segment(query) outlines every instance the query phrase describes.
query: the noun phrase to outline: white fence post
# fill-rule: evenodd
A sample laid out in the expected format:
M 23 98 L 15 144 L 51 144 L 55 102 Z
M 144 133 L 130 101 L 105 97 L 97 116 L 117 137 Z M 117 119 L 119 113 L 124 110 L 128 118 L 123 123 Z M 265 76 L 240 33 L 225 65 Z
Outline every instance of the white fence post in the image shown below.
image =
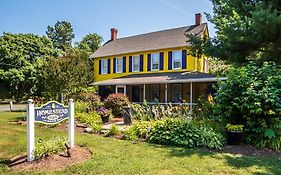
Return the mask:
M 10 111 L 11 112 L 14 110 L 13 105 L 13 101 L 11 101 L 13 100 L 9 101 L 9 105 Z
M 33 152 L 35 148 L 35 134 L 34 129 L 35 131 L 34 125 L 35 111 L 33 101 L 34 100 L 30 99 L 28 100 L 27 111 L 27 160 L 30 162 L 34 160 L 34 157 Z
M 70 147 L 70 148 L 74 148 L 74 123 L 75 125 L 74 120 L 74 103 L 73 99 L 70 99 L 69 102 L 69 115 L 68 130 L 68 143 Z

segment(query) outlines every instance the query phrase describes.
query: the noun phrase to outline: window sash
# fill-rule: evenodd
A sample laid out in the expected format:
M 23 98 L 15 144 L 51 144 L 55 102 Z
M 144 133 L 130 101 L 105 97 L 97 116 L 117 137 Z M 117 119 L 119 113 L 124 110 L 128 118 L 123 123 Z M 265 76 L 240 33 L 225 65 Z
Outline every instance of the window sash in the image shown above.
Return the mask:
M 133 56 L 132 59 L 132 71 L 135 72 L 139 72 L 140 70 L 140 56 Z
M 101 62 L 101 74 L 107 74 L 108 72 L 108 60 L 106 59 L 102 59 Z
M 181 51 L 173 51 L 172 54 L 172 65 L 173 69 L 181 69 L 182 67 L 182 55 Z
M 115 65 L 116 69 L 116 73 L 122 73 L 123 71 L 123 58 L 116 58 L 116 67 Z
M 160 62 L 160 58 L 159 53 L 153 53 L 155 54 L 151 54 L 151 70 L 159 70 Z

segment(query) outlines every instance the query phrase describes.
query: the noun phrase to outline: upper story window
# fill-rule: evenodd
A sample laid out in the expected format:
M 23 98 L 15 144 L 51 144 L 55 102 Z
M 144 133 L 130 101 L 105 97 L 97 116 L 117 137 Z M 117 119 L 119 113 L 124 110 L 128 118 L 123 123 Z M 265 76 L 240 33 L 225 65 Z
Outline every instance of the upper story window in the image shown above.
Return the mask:
M 137 56 L 132 56 L 132 71 L 135 72 L 139 72 L 140 70 L 140 56 L 139 55 Z
M 151 70 L 159 70 L 160 60 L 159 53 L 153 53 L 155 54 L 151 54 Z
M 115 69 L 116 67 L 116 73 L 122 73 L 123 71 L 123 58 L 116 58 L 116 64 Z
M 180 51 L 173 51 L 172 54 L 172 68 L 175 69 L 181 69 L 182 67 L 182 52 Z
M 101 62 L 101 74 L 108 74 L 108 59 L 102 59 Z

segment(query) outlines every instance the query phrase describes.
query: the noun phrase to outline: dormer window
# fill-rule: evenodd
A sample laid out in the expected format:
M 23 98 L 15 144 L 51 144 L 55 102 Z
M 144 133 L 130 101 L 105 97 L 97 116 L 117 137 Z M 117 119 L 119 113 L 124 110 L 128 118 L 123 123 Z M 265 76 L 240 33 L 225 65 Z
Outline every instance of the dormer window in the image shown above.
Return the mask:
M 151 70 L 159 70 L 160 60 L 159 53 L 153 53 L 155 54 L 151 54 Z
M 172 68 L 175 69 L 182 69 L 182 51 L 173 51 L 172 54 Z
M 139 72 L 140 70 L 140 56 L 138 55 L 136 56 L 132 56 L 132 71 L 135 72 Z

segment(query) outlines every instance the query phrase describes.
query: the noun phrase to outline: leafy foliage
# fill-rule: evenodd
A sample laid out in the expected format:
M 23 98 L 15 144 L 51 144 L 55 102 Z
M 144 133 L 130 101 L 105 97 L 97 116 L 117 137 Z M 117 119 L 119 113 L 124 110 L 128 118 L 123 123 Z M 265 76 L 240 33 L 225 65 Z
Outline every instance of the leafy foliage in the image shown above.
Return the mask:
M 51 56 L 56 56 L 58 53 L 54 48 L 51 41 L 47 37 L 42 37 L 32 34 L 18 34 L 4 33 L 0 38 L 0 85 L 8 89 L 8 94 L 16 99 L 20 99 L 24 96 L 30 94 L 34 94 L 38 91 L 38 84 L 40 84 L 39 78 L 43 76 L 43 73 L 39 71 L 46 63 L 46 57 Z
M 47 27 L 47 31 L 46 32 L 47 36 L 51 39 L 54 44 L 55 47 L 61 50 L 65 51 L 69 48 L 71 48 L 71 44 L 72 40 L 75 36 L 73 32 L 73 29 L 70 23 L 66 21 L 57 21 L 53 28 L 52 26 L 50 26 Z
M 189 147 L 190 148 L 203 146 L 201 147 L 220 149 L 222 148 L 224 141 L 223 136 L 209 127 L 203 127 L 197 126 L 191 122 L 184 119 L 175 119 L 171 118 L 169 119 L 161 120 L 157 121 L 149 134 L 149 141 L 155 143 L 167 145 L 172 145 Z
M 44 74 L 44 78 L 42 80 L 44 83 L 44 87 L 42 87 L 45 93 L 44 96 L 51 97 L 55 97 L 57 100 L 62 93 L 69 94 L 73 94 L 77 87 L 86 87 L 92 80 L 91 68 L 88 63 L 88 58 L 87 54 L 76 50 L 69 50 L 66 54 L 61 56 L 58 58 L 50 57 L 46 66 L 42 70 L 42 74 Z
M 39 159 L 42 158 L 55 154 L 66 150 L 65 144 L 66 144 L 66 138 L 56 137 L 46 141 L 44 140 L 39 139 L 36 143 L 36 147 L 33 153 L 35 159 Z
M 102 103 L 101 102 L 100 96 L 92 92 L 82 92 L 80 93 L 76 95 L 75 94 L 75 99 L 79 101 L 81 101 L 87 103 L 87 111 L 93 111 L 98 109 Z
M 128 97 L 125 94 L 119 93 L 115 94 L 111 94 L 106 98 L 104 102 L 105 108 L 110 109 L 112 109 L 112 112 L 114 116 L 122 115 L 123 111 L 123 107 L 129 106 L 130 102 Z
M 101 121 L 100 115 L 96 112 L 92 112 L 90 113 L 76 113 L 75 116 L 78 121 L 82 123 L 84 123 L 93 128 L 93 129 L 97 129 L 97 127 L 99 131 L 99 127 L 102 122 Z
M 94 34 L 89 34 L 83 37 L 81 41 L 77 43 L 77 46 L 78 48 L 91 54 L 92 53 L 93 53 L 100 47 L 102 42 L 103 42 L 103 38 L 99 35 L 96 33 L 92 33 Z
M 146 140 L 148 138 L 148 134 L 151 129 L 152 125 L 153 127 L 153 122 L 143 121 L 139 121 L 141 122 L 137 122 L 132 125 L 131 125 L 129 129 L 125 130 L 124 137 L 125 139 L 129 140 L 136 141 L 140 139 Z
M 253 63 L 247 66 L 237 69 L 232 69 L 226 81 L 219 82 L 217 93 L 215 99 L 216 103 L 215 108 L 215 116 L 228 119 L 230 123 L 244 124 L 248 135 L 248 141 L 259 147 L 267 147 L 275 149 L 280 149 L 280 141 L 281 135 L 280 130 L 281 126 L 281 122 L 280 118 L 281 114 L 281 68 L 274 63 L 270 62 L 265 62 L 261 67 Z
M 226 126 L 226 130 L 229 131 L 233 131 L 242 132 L 244 129 L 244 125 L 237 125 L 227 124 Z
M 106 137 L 111 136 L 117 135 L 121 133 L 121 132 L 118 127 L 114 124 L 112 124 L 109 130 L 105 135 Z
M 219 0 L 212 0 L 214 15 L 212 16 L 208 15 L 209 20 L 214 23 L 217 30 L 217 36 L 205 43 L 205 53 L 214 57 L 220 58 L 224 60 L 227 60 L 233 63 L 244 64 L 249 62 L 249 60 L 253 60 L 261 62 L 266 61 L 274 61 L 279 64 L 281 63 L 281 36 L 280 32 L 281 24 L 281 2 L 272 0 L 270 1 L 251 0 L 241 1 Z

